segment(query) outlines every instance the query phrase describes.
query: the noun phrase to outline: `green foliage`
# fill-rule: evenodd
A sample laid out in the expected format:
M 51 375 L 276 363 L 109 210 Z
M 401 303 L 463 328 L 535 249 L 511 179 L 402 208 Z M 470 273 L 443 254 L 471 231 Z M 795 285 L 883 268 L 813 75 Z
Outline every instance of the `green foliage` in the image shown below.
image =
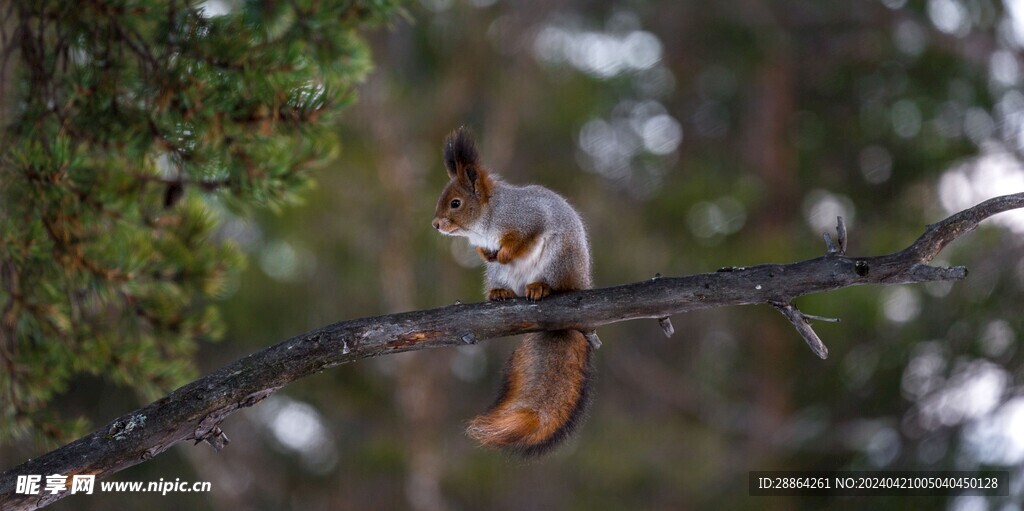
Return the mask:
M 226 15 L 211 16 L 190 2 L 159 0 L 76 2 L 25 0 L 5 8 L 3 24 L 17 28 L 3 48 L 15 47 L 17 82 L 0 153 L 0 311 L 0 442 L 32 433 L 51 443 L 81 433 L 83 421 L 58 417 L 48 405 L 80 375 L 97 375 L 151 398 L 195 376 L 192 359 L 197 340 L 215 340 L 223 331 L 212 301 L 223 288 L 229 273 L 243 265 L 242 253 L 234 244 L 218 237 L 211 199 L 238 207 L 288 204 L 309 182 L 309 168 L 335 150 L 330 123 L 339 110 L 353 101 L 355 86 L 370 69 L 370 56 L 357 31 L 369 24 L 380 23 L 395 9 L 394 1 L 302 0 L 291 2 L 240 2 Z

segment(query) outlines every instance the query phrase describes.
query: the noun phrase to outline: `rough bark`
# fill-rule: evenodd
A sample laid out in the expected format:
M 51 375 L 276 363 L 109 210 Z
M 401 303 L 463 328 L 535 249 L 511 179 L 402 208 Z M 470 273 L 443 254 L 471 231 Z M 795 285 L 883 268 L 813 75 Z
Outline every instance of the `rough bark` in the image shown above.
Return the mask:
M 609 323 L 642 318 L 660 318 L 667 334 L 671 329 L 666 318 L 673 314 L 714 307 L 751 304 L 770 304 L 784 313 L 821 357 L 826 354 L 808 337 L 810 316 L 802 314 L 790 304 L 795 297 L 863 284 L 899 284 L 963 279 L 968 273 L 965 267 L 934 267 L 927 264 L 949 243 L 971 230 L 992 214 L 1024 207 L 1024 192 L 991 199 L 927 227 L 923 235 L 906 249 L 887 255 L 871 257 L 847 257 L 845 228 L 840 224 L 838 245 L 827 239 L 827 253 L 823 257 L 792 263 L 725 268 L 713 273 L 668 278 L 658 277 L 643 282 L 552 296 L 536 304 L 520 299 L 497 303 L 455 304 L 444 307 L 339 322 L 289 339 L 238 360 L 142 408 L 125 415 L 89 435 L 0 474 L 0 508 L 10 511 L 41 508 L 69 494 L 14 495 L 17 475 L 95 474 L 99 479 L 149 459 L 183 440 L 207 441 L 219 450 L 228 442 L 219 425 L 230 414 L 244 407 L 252 406 L 293 381 L 325 369 L 364 358 L 400 352 L 457 345 L 540 330 L 572 328 L 588 331 Z

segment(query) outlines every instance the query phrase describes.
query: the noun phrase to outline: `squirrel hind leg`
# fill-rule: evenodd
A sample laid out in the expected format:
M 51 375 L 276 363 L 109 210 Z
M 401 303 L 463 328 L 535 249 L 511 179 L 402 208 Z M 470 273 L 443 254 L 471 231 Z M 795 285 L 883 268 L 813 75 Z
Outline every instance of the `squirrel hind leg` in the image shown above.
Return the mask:
M 550 295 L 552 291 L 552 289 L 547 283 L 538 281 L 528 284 L 525 288 L 525 294 L 526 298 L 532 301 L 538 301 Z
M 503 288 L 493 288 L 488 291 L 487 296 L 488 301 L 498 301 L 509 300 L 515 298 L 516 296 L 515 292 L 509 289 Z

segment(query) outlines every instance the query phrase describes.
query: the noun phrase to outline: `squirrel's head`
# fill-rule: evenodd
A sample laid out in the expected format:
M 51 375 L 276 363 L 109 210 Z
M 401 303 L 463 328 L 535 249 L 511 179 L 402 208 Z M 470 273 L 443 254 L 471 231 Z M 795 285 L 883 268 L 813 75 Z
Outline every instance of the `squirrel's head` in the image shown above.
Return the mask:
M 493 183 L 486 169 L 480 164 L 474 142 L 465 128 L 459 128 L 450 134 L 445 141 L 443 152 L 444 163 L 451 180 L 440 195 L 432 224 L 434 228 L 446 235 L 463 236 L 469 235 L 468 231 L 483 214 L 487 207 Z

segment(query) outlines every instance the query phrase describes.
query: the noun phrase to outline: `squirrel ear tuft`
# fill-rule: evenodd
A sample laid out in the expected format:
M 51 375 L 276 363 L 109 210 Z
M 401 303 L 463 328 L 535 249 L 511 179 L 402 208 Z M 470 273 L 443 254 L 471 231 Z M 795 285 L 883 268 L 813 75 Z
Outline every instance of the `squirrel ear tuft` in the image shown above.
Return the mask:
M 444 164 L 450 178 L 455 179 L 457 175 L 457 168 L 454 156 L 454 150 L 451 138 L 449 137 L 445 142 L 443 154 Z
M 470 185 L 473 192 L 476 194 L 478 186 L 478 172 L 476 167 L 472 165 L 468 165 L 464 167 L 465 176 L 467 180 Z
M 456 178 L 460 169 L 464 168 L 473 167 L 478 165 L 478 156 L 474 141 L 468 130 L 464 127 L 460 127 L 454 131 L 448 136 L 444 145 L 443 155 L 445 166 L 451 178 Z M 475 176 L 470 180 L 475 182 Z

